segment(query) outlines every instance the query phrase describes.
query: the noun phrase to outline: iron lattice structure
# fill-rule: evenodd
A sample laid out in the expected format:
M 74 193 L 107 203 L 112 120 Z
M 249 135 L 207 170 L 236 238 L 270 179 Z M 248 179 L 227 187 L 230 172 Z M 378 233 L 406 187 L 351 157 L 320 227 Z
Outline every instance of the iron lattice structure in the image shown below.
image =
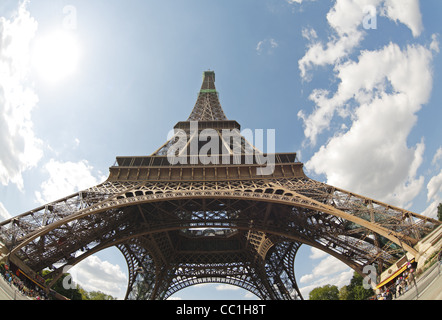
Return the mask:
M 206 70 L 196 104 L 188 120 L 175 125 L 175 135 L 150 156 L 136 157 L 118 157 L 106 181 L 101 184 L 32 210 L 0 224 L 0 238 L 9 259 L 32 277 L 45 268 L 51 268 L 54 281 L 60 277 L 64 266 L 73 265 L 106 248 L 116 246 L 127 260 L 129 277 L 126 299 L 165 299 L 181 289 L 198 283 L 213 282 L 235 285 L 250 291 L 262 299 L 302 299 L 294 274 L 294 260 L 301 243 L 320 249 L 342 261 L 360 273 L 365 265 L 375 265 L 380 273 L 403 256 L 404 250 L 415 256 L 420 254 L 414 247 L 418 241 L 441 223 L 436 220 L 328 185 L 308 178 L 303 171 L 303 164 L 298 161 L 295 153 L 273 153 L 273 170 L 271 174 L 259 174 L 259 169 L 267 165 L 262 160 L 267 155 L 261 153 L 241 135 L 239 123 L 226 119 L 215 88 L 215 73 Z M 208 127 L 211 141 L 218 143 L 204 157 L 198 156 L 206 144 Z M 227 139 L 223 134 L 226 129 L 230 134 Z M 170 160 L 181 160 L 173 164 Z

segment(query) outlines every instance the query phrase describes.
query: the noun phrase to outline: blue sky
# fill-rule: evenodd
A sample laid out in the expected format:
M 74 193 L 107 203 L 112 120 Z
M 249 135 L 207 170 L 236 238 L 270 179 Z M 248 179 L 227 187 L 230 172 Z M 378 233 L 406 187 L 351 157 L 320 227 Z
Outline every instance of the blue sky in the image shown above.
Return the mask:
M 309 177 L 364 195 L 434 217 L 437 204 L 442 201 L 442 108 L 442 62 L 439 45 L 442 29 L 439 16 L 442 11 L 441 0 L 260 0 L 112 1 L 106 0 L 3 0 L 0 5 L 0 183 L 0 218 L 5 219 L 104 181 L 116 156 L 149 155 L 161 145 L 176 122 L 186 120 L 195 103 L 204 70 L 215 70 L 220 100 L 227 117 L 238 121 L 244 129 L 276 129 L 276 151 L 281 152 L 298 152 Z M 118 252 L 110 249 L 76 266 L 74 278 L 87 289 L 105 291 L 122 298 L 127 280 L 127 268 Z M 347 284 L 353 272 L 337 260 L 303 245 L 295 263 L 298 284 L 305 296 L 314 287 L 330 283 L 340 286 Z M 180 291 L 173 297 L 185 299 L 229 298 L 240 299 L 251 298 L 245 291 L 218 285 L 205 285 Z

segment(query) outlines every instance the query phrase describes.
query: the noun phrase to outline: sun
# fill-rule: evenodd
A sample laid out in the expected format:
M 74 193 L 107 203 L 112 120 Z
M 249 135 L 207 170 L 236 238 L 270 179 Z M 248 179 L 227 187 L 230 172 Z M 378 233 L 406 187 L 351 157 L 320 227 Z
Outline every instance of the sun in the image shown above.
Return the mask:
M 32 63 L 39 76 L 45 80 L 51 82 L 58 82 L 72 75 L 77 71 L 80 54 L 79 45 L 77 40 L 73 33 L 58 31 L 35 39 L 32 55 Z

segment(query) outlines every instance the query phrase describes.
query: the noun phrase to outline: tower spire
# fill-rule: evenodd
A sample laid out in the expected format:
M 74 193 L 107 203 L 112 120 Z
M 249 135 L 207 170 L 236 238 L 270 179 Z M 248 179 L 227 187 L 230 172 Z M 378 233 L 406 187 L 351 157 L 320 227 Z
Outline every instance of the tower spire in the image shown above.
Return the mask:
M 219 121 L 228 120 L 224 113 L 220 103 L 218 93 L 215 86 L 215 72 L 208 70 L 203 73 L 203 79 L 200 91 L 195 105 L 187 121 Z

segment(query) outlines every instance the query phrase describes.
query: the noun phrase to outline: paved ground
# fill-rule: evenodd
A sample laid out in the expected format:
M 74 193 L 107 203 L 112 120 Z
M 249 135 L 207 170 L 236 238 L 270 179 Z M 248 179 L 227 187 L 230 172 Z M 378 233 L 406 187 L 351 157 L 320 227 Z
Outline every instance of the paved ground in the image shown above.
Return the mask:
M 0 277 L 0 300 L 29 300 L 31 299 L 21 294 L 15 287 L 8 284 L 5 279 L 1 276 Z
M 417 281 L 417 286 L 418 290 L 413 286 L 404 294 L 395 300 L 442 300 L 442 266 L 436 263 L 421 276 Z

